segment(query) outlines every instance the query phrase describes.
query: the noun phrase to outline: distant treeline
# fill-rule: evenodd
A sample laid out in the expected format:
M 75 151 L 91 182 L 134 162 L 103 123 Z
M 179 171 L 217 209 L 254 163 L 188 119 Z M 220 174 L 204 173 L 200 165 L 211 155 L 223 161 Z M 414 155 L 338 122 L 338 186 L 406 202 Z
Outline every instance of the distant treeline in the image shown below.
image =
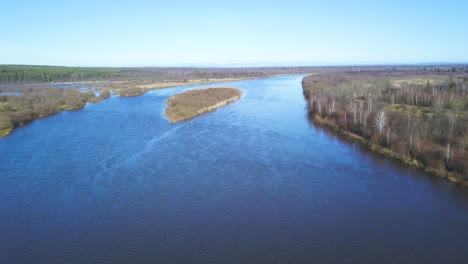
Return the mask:
M 353 66 L 331 67 L 268 67 L 246 68 L 183 68 L 161 67 L 122 68 L 102 67 L 73 67 L 51 66 L 11 65 L 0 65 L 0 84 L 17 84 L 40 83 L 65 82 L 86 81 L 125 80 L 147 80 L 158 81 L 192 79 L 227 78 L 247 78 L 264 77 L 280 74 L 323 72 L 331 72 L 336 71 L 353 73 L 358 72 L 431 72 L 435 73 L 439 72 L 468 73 L 468 65 L 460 65 L 450 66 L 446 65 L 438 66 Z
M 120 69 L 116 68 L 86 68 L 66 67 L 44 66 L 33 66 L 11 65 L 2 65 L 0 68 L 0 84 L 15 84 L 38 83 L 60 82 L 75 81 L 110 79 L 118 78 L 122 77 L 124 72 Z
M 297 67 L 287 68 L 153 68 L 108 68 L 74 67 L 44 66 L 11 65 L 0 65 L 0 84 L 19 84 L 60 82 L 122 80 L 139 80 L 162 81 L 173 80 L 196 79 L 223 78 L 233 78 L 266 77 L 276 74 L 299 73 L 307 73 L 306 68 Z

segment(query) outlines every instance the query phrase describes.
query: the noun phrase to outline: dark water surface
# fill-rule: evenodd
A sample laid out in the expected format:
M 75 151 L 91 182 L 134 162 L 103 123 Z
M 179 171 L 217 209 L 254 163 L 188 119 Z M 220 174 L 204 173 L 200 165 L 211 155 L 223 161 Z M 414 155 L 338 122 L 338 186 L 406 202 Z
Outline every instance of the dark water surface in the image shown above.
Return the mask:
M 346 143 L 308 124 L 300 80 L 304 76 L 288 76 L 231 83 L 246 92 L 240 100 L 226 107 L 190 121 L 170 125 L 162 114 L 167 97 L 190 87 L 153 91 L 142 96 L 129 98 L 114 98 L 88 106 L 80 111 L 61 113 L 18 129 L 11 135 L 0 140 L 0 263 L 468 263 L 468 191 L 413 169 L 403 167 L 363 150 L 355 144 Z

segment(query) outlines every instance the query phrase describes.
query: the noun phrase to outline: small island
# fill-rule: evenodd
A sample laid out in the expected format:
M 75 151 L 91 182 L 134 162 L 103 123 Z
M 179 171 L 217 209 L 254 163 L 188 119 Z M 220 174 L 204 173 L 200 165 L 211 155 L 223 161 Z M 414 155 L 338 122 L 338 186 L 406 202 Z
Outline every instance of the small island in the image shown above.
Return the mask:
M 171 123 L 190 119 L 199 115 L 209 112 L 226 105 L 240 98 L 243 92 L 237 88 L 229 87 L 218 87 L 214 88 L 209 88 L 189 90 L 172 96 L 166 101 L 167 106 L 165 113 Z

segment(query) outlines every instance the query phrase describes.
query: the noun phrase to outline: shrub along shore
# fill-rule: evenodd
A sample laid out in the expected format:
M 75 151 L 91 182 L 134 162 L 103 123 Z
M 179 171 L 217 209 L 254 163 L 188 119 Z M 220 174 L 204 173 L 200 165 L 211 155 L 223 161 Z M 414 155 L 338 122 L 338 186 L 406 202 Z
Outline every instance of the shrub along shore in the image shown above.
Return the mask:
M 93 89 L 86 92 L 81 92 L 76 89 L 58 88 L 60 87 L 35 87 L 33 88 L 11 88 L 13 95 L 9 94 L 5 95 L 0 92 L 0 138 L 8 135 L 16 128 L 37 119 L 49 116 L 67 110 L 77 110 L 83 108 L 88 103 L 95 103 L 106 99 L 110 97 L 110 92 L 107 90 L 102 90 L 98 97 Z

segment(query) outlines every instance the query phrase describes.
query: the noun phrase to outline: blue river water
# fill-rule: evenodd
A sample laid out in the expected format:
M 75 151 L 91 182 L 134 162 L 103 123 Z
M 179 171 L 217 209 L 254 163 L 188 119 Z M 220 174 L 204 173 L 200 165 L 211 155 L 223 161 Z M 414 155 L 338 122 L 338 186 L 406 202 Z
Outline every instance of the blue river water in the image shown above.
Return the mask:
M 102 102 L 86 106 L 83 110 L 67 112 L 39 120 L 16 130 L 9 136 L 0 140 L 0 263 L 465 263 L 468 258 L 468 190 L 419 171 L 379 157 L 356 144 L 344 141 L 309 123 L 301 86 L 302 74 L 228 83 L 243 90 L 243 97 L 230 105 L 189 121 L 171 125 L 163 114 L 166 98 L 194 86 L 152 91 L 138 97 L 113 97 Z

